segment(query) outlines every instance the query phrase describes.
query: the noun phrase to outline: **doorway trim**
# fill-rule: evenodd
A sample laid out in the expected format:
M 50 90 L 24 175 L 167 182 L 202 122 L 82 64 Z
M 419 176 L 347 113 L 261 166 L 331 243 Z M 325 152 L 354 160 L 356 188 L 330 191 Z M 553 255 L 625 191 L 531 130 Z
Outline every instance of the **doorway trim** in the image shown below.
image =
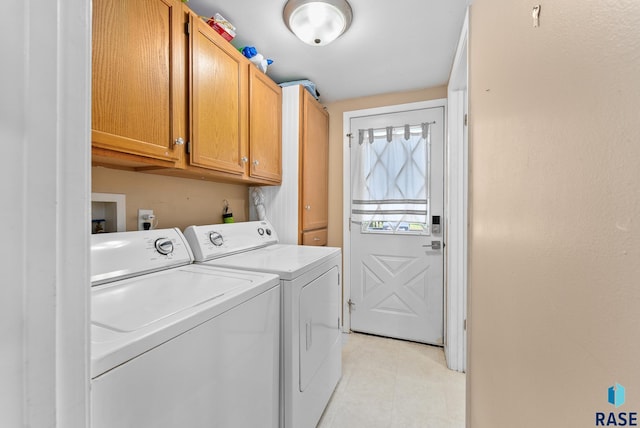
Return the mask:
M 447 90 L 449 103 L 446 171 L 445 208 L 448 213 L 446 235 L 449 246 L 447 262 L 445 268 L 445 275 L 448 286 L 446 297 L 446 310 L 449 322 L 445 334 L 445 352 L 447 364 L 450 369 L 462 372 L 466 371 L 467 359 L 467 337 L 466 320 L 467 316 L 468 210 L 468 129 L 467 125 L 468 103 L 468 28 L 469 8 L 467 8 L 458 43 Z
M 0 389 L 1 406 L 0 426 L 40 426 L 64 428 L 87 428 L 90 423 L 89 374 L 90 360 L 89 317 L 90 262 L 88 249 L 90 240 L 91 85 L 91 3 L 81 0 L 32 0 L 28 2 L 7 2 L 9 10 L 1 34 L 16 35 L 10 42 L 2 42 L 9 67 L 5 70 L 8 94 L 0 99 L 0 109 L 11 114 L 0 132 L 6 142 L 5 157 L 12 160 L 4 165 L 0 190 L 7 207 L 2 214 L 9 257 L 4 274 L 3 298 L 0 303 L 6 323 L 3 327 L 9 352 L 2 365 L 3 385 Z
M 351 119 L 360 117 L 401 112 L 411 110 L 444 107 L 445 129 L 447 129 L 447 108 L 448 100 L 443 98 L 432 100 L 394 105 L 343 112 L 343 282 L 343 332 L 350 332 L 351 320 L 348 302 L 351 294 L 351 286 L 350 279 L 351 269 L 350 216 L 351 195 L 350 148 L 350 130 Z M 445 341 L 445 349 L 446 345 L 447 317 L 446 304 L 444 309 Z M 447 166 L 445 160 L 445 196 L 447 192 Z M 447 293 L 446 275 L 445 273 L 444 286 L 445 297 Z M 447 208 L 445 202 L 444 213 L 445 220 L 448 216 Z M 445 136 L 445 156 L 447 148 L 447 140 Z M 444 256 L 446 268 L 447 252 L 446 250 Z

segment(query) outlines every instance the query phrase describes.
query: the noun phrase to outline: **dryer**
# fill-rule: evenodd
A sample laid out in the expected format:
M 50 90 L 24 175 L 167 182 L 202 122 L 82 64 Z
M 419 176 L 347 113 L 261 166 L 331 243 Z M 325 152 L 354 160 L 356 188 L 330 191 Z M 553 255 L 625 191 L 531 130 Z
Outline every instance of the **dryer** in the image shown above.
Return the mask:
M 185 235 L 194 253 L 195 261 L 204 265 L 230 268 L 254 272 L 266 272 L 280 275 L 282 300 L 281 407 L 281 426 L 287 428 L 312 428 L 316 426 L 342 374 L 341 353 L 341 252 L 339 248 L 290 245 L 278 244 L 277 235 L 270 223 L 265 221 L 187 227 Z
M 91 422 L 92 428 L 189 427 L 277 427 L 279 423 L 280 288 L 278 275 L 192 265 L 193 257 L 185 238 L 178 229 L 155 230 L 92 235 L 91 256 L 92 267 L 91 316 Z

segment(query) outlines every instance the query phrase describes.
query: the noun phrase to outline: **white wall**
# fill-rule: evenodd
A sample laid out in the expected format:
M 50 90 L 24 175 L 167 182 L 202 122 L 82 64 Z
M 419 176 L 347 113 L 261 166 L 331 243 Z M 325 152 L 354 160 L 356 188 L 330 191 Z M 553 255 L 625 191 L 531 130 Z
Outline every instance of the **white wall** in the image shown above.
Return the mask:
M 90 3 L 83 0 L 26 0 L 5 2 L 0 17 L 0 56 L 3 60 L 0 83 L 0 138 L 4 148 L 4 161 L 0 173 L 0 222 L 4 227 L 0 258 L 2 276 L 0 293 L 0 427 L 86 427 L 88 422 L 88 334 L 87 329 L 88 291 L 89 149 L 90 75 Z

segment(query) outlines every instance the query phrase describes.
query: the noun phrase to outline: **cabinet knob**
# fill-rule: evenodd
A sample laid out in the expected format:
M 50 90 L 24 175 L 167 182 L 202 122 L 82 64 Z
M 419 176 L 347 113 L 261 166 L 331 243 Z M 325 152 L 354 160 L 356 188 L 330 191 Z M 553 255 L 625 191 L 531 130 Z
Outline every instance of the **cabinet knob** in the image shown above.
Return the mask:
M 184 139 L 181 137 L 177 138 L 174 142 L 174 145 L 184 145 Z
M 305 209 L 308 211 L 312 210 L 311 209 L 311 205 L 307 204 L 306 206 L 305 204 Z
M 241 159 L 241 160 L 243 163 L 247 163 L 248 162 L 248 158 L 245 156 L 244 155 Z
M 253 163 L 254 166 L 258 166 L 259 165 L 259 161 L 258 160 L 254 160 Z

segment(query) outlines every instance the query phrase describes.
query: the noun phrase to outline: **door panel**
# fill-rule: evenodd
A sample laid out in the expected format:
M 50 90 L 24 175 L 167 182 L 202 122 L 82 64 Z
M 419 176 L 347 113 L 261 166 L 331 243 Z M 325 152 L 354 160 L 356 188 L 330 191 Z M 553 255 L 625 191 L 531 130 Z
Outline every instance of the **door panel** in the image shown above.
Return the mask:
M 334 343 L 339 340 L 340 332 L 340 287 L 337 268 L 333 268 L 303 287 L 300 296 L 299 338 L 300 356 L 299 390 L 303 392 L 312 381 L 318 370 L 327 358 L 327 353 L 331 350 Z
M 184 53 L 181 42 L 181 4 L 174 0 L 146 0 L 133 2 L 124 0 L 95 0 L 93 4 L 92 85 L 92 143 L 96 147 L 136 154 L 163 160 L 176 161 L 181 159 L 182 147 L 174 148 L 173 141 L 179 137 L 184 138 L 184 92 L 185 84 L 184 67 L 180 66 Z
M 245 170 L 245 165 L 241 158 L 246 151 L 247 131 L 247 80 L 248 66 L 241 59 L 233 46 L 218 36 L 206 23 L 199 19 L 193 19 L 195 29 L 192 40 L 192 56 L 191 60 L 192 86 L 191 114 L 192 128 L 192 137 L 191 164 L 220 171 L 243 174 Z
M 250 127 L 249 151 L 250 155 L 250 176 L 280 182 L 282 177 L 282 92 L 280 87 L 256 67 L 250 65 L 249 72 L 250 113 L 249 117 Z
M 307 90 L 301 89 L 303 104 L 302 134 L 301 159 L 302 164 L 301 193 L 301 218 L 302 232 L 327 227 L 328 223 L 328 145 L 329 138 L 328 133 L 328 114 L 323 108 L 311 95 Z
M 405 112 L 355 118 L 351 122 L 351 133 L 355 136 L 351 145 L 351 169 L 356 169 L 356 156 L 362 156 L 358 130 L 382 129 L 382 135 L 386 126 L 401 127 L 406 124 L 417 125 L 430 122 L 430 139 L 425 139 L 423 144 L 431 143 L 427 146 L 428 172 L 426 176 L 428 214 L 426 227 L 422 229 L 409 226 L 395 232 L 388 228 L 367 226 L 367 222 L 352 222 L 350 235 L 352 268 L 351 273 L 351 330 L 439 345 L 443 345 L 443 306 L 444 302 L 442 238 L 444 234 L 442 229 L 434 230 L 432 222 L 433 216 L 440 216 L 440 227 L 444 227 L 443 212 L 443 168 L 444 108 L 440 107 Z M 434 241 L 440 241 L 440 249 L 426 247 Z M 387 144 L 398 144 L 395 140 Z M 363 144 L 369 144 L 365 137 Z

